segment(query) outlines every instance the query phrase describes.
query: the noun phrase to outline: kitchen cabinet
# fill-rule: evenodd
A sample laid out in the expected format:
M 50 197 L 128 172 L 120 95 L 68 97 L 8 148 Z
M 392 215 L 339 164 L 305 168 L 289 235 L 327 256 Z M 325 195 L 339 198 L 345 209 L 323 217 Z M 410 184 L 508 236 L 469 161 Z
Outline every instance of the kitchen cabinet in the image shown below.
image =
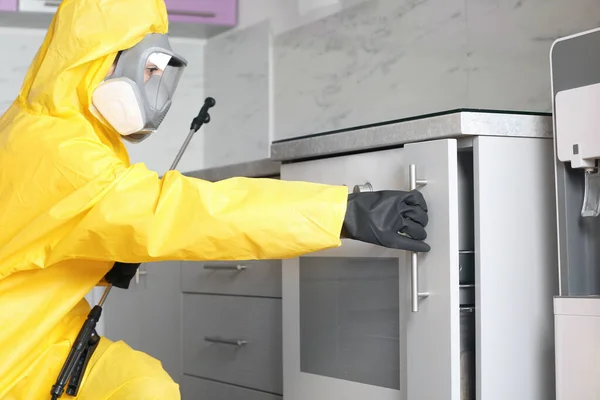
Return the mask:
M 218 35 L 236 26 L 238 19 L 238 9 L 237 0 L 165 0 L 170 22 L 169 33 L 170 37 L 185 37 L 205 39 Z M 0 14 L 4 11 L 20 11 L 4 18 L 3 23 L 6 26 L 26 27 L 46 30 L 54 14 L 63 0 L 0 0 Z
M 18 5 L 18 0 L 0 0 L 0 11 L 17 11 Z
M 233 26 L 237 25 L 237 0 L 165 0 L 170 20 L 176 22 L 203 23 L 203 24 Z
M 417 257 L 417 276 L 411 276 L 412 255 L 399 251 L 347 241 L 338 249 L 306 256 L 284 263 L 284 331 L 286 357 L 286 399 L 320 399 L 324 393 L 336 393 L 335 398 L 375 398 L 383 400 L 399 399 L 399 393 L 404 393 L 407 399 L 441 399 L 459 389 L 460 364 L 459 289 L 459 236 L 451 233 L 458 230 L 458 173 L 456 139 L 407 145 L 405 148 L 282 166 L 282 180 L 307 180 L 329 184 L 343 184 L 353 189 L 355 185 L 370 184 L 374 190 L 386 189 L 409 190 L 409 174 L 385 173 L 381 171 L 400 171 L 415 167 L 416 178 L 432 181 L 422 189 L 427 198 L 431 223 L 428 242 L 437 250 Z M 413 293 L 431 291 L 431 296 L 414 301 Z M 418 312 L 411 313 L 412 305 L 418 306 Z M 435 385 L 425 384 L 426 380 L 435 381 Z
M 344 240 L 341 247 L 282 261 L 284 399 L 290 400 L 355 400 L 370 398 L 381 400 L 545 400 L 554 398 L 553 372 L 552 297 L 556 290 L 555 227 L 552 143 L 550 137 L 521 137 L 540 133 L 513 130 L 519 137 L 506 137 L 496 131 L 487 136 L 481 119 L 470 126 L 463 115 L 448 125 L 448 136 L 441 120 L 431 121 L 434 134 L 418 133 L 421 122 L 405 122 L 407 132 L 426 136 L 385 150 L 371 149 L 355 154 L 328 154 L 326 158 L 303 158 L 284 162 L 280 178 L 348 186 L 348 191 L 396 189 L 407 190 L 416 185 L 429 203 L 428 241 L 432 251 L 418 254 Z M 322 144 L 329 141 L 341 147 L 354 141 L 341 134 L 306 138 L 306 151 L 329 151 Z M 290 140 L 276 150 L 278 154 L 291 154 L 295 144 Z M 368 143 L 368 128 L 363 132 L 348 133 L 361 136 L 361 143 Z M 469 127 L 469 135 L 460 136 L 462 122 Z M 380 135 L 377 140 L 390 140 L 390 136 Z M 397 138 L 403 128 L 393 129 Z M 503 121 L 501 127 L 516 127 Z
M 18 0 L 18 10 L 26 12 L 37 12 L 54 13 L 57 9 L 61 2 L 61 0 Z
M 252 260 L 235 262 L 186 262 L 182 263 L 183 321 L 183 369 L 184 377 L 182 390 L 183 400 L 199 398 L 200 392 L 206 392 L 209 399 L 219 399 L 226 395 L 228 400 L 239 400 L 251 398 L 276 398 L 283 393 L 281 281 L 281 260 Z M 221 382 L 218 386 L 211 382 Z
M 166 0 L 165 2 L 170 20 L 174 22 L 181 22 L 207 24 L 211 25 L 234 26 L 237 24 L 237 0 Z M 18 11 L 55 13 L 62 0 L 18 0 Z M 7 7 L 15 7 L 16 11 L 17 0 L 2 0 L 0 3 L 1 8 L 5 2 Z

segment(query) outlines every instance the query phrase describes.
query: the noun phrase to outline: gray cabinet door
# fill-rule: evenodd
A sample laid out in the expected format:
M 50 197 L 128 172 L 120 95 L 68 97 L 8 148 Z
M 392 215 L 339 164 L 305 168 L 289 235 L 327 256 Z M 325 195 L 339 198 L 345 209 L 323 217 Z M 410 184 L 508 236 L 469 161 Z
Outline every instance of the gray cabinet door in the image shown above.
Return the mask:
M 418 292 L 429 292 L 428 297 L 418 300 L 418 312 L 413 312 L 411 305 L 411 295 L 414 289 L 410 278 L 406 282 L 407 288 L 401 293 L 406 293 L 408 298 L 400 303 L 407 308 L 404 313 L 407 317 L 407 399 L 450 400 L 460 400 L 460 342 L 459 299 L 459 236 L 458 203 L 457 152 L 456 140 L 449 139 L 405 145 L 405 159 L 407 166 L 414 165 L 418 179 L 427 181 L 426 185 L 419 188 L 428 203 L 429 220 L 427 241 L 431 247 L 431 252 L 417 254 L 418 268 Z
M 183 300 L 184 319 L 183 324 L 183 341 L 185 351 L 183 357 L 184 373 L 195 376 L 257 390 L 279 394 L 283 393 L 282 382 L 282 319 L 281 300 L 275 299 L 253 297 L 186 294 Z
M 145 263 L 140 266 L 140 273 L 139 282 L 132 280 L 130 288 L 126 290 L 114 288 L 106 301 L 103 313 L 105 332 L 105 336 L 114 341 L 123 340 L 132 348 L 146 353 L 157 359 L 162 363 L 164 368 L 176 382 L 180 381 L 182 373 L 181 348 L 181 293 L 180 284 L 181 270 L 179 261 L 170 261 L 166 262 Z
M 113 341 L 124 341 L 130 346 L 135 349 L 141 349 L 142 327 L 141 319 L 142 299 L 141 295 L 143 288 L 133 280 L 128 290 L 113 287 L 103 307 L 102 317 L 104 328 L 104 336 Z M 140 278 L 145 280 L 145 277 Z
M 141 268 L 147 273 L 140 279 L 143 289 L 141 295 L 142 300 L 141 309 L 141 315 L 142 337 L 140 350 L 145 351 L 162 362 L 164 368 L 176 382 L 180 382 L 182 372 L 182 342 L 181 319 L 182 310 L 181 275 L 181 261 L 168 261 L 166 262 L 142 264 Z

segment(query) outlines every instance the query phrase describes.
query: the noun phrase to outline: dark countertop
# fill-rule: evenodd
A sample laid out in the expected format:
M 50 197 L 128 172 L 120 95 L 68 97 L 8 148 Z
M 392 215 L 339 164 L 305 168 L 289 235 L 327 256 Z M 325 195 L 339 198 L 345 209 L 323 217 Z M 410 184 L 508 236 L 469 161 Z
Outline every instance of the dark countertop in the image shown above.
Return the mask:
M 234 177 L 247 177 L 258 178 L 262 177 L 271 178 L 278 178 L 280 173 L 280 163 L 267 159 L 264 159 L 242 163 L 210 168 L 194 171 L 184 173 L 184 175 L 193 177 L 213 182 Z

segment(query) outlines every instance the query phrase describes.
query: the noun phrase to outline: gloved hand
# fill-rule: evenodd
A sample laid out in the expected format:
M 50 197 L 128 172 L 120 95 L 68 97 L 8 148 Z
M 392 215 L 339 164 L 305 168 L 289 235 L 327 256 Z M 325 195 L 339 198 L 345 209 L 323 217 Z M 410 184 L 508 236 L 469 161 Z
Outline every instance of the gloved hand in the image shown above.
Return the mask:
M 128 289 L 131 281 L 135 276 L 137 271 L 141 264 L 142 263 L 126 263 L 116 262 L 113 266 L 111 270 L 105 275 L 105 280 L 110 284 L 116 287 L 123 289 Z
M 426 252 L 430 251 L 430 246 L 423 242 L 427 236 L 425 228 L 428 222 L 427 205 L 425 199 L 419 191 L 414 190 L 409 192 L 399 191 L 380 191 L 353 193 L 348 195 L 348 204 L 341 236 L 342 238 L 353 239 L 386 247 L 418 252 Z

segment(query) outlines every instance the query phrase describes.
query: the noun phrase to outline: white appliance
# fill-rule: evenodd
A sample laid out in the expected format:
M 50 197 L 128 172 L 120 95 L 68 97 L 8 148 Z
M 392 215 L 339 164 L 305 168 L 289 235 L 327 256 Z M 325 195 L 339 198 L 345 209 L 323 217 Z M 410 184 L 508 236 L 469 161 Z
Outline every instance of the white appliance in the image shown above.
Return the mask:
M 560 284 L 559 293 L 554 302 L 555 321 L 556 373 L 556 400 L 600 400 L 600 368 L 598 362 L 600 351 L 600 220 L 600 178 L 598 161 L 600 157 L 600 28 L 557 39 L 553 44 L 550 54 L 556 161 L 556 185 L 558 220 L 557 228 Z
M 554 305 L 555 309 L 557 392 L 557 400 L 577 399 L 582 400 L 595 400 L 600 399 L 600 349 L 600 297 L 556 297 Z

